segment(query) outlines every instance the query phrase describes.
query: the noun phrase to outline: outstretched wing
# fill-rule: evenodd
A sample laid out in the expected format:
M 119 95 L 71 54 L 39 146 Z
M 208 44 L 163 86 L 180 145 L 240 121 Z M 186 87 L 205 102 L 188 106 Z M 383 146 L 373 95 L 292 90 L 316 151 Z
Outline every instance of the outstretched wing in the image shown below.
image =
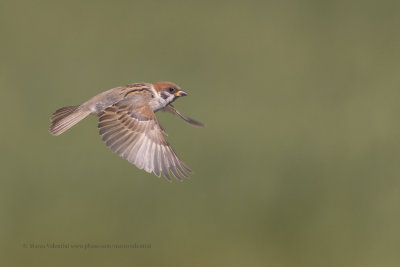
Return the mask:
M 156 118 L 154 113 L 148 105 L 140 106 L 126 105 L 118 103 L 106 108 L 100 116 L 98 125 L 99 133 L 102 137 L 102 139 L 111 150 L 138 167 L 150 173 L 155 173 L 159 178 L 162 173 L 171 182 L 170 171 L 178 180 L 182 180 L 182 176 L 187 177 L 191 170 L 179 159 L 162 134 L 163 130 Z
M 206 126 L 202 123 L 187 117 L 182 114 L 171 104 L 168 105 L 162 109 L 163 111 L 168 112 L 174 115 L 177 115 L 185 121 L 190 124 L 194 126 L 200 127 L 204 127 Z

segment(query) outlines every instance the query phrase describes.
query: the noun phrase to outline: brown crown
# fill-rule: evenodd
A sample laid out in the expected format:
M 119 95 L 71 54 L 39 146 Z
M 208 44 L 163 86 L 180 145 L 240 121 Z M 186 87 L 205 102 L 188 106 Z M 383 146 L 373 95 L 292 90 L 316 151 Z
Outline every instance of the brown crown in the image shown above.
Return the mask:
M 160 92 L 161 91 L 165 91 L 170 89 L 168 88 L 173 88 L 177 90 L 177 91 L 181 90 L 179 86 L 171 82 L 154 82 L 153 85 L 156 91 Z

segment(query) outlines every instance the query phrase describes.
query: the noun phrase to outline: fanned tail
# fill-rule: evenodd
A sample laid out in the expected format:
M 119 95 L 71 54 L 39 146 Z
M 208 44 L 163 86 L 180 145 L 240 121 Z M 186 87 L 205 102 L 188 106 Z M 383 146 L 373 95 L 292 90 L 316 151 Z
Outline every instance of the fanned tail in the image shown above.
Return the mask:
M 90 114 L 90 111 L 80 109 L 80 108 L 79 104 L 78 106 L 71 106 L 63 107 L 59 109 L 55 112 L 53 114 L 51 117 L 51 125 L 49 131 L 52 135 L 57 136 L 63 133 Z

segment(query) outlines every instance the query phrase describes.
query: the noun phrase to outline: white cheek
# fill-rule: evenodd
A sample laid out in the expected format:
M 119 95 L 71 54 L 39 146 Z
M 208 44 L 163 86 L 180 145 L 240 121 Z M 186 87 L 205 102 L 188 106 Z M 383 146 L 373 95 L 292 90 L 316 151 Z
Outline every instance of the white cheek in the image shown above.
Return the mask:
M 154 97 L 150 102 L 149 104 L 152 110 L 155 111 L 156 111 L 166 106 L 174 100 L 174 95 L 172 94 L 170 95 L 165 99 L 159 94 L 154 90 L 153 93 Z
M 172 100 L 173 102 L 174 96 L 175 95 L 170 95 L 168 98 L 168 102 L 169 104 Z

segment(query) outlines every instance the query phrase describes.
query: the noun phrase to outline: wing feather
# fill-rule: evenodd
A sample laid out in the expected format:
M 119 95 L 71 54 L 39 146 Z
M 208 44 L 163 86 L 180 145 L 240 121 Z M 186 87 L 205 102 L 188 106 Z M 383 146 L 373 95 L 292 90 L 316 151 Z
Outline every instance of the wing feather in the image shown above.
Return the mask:
M 161 174 L 160 157 L 160 145 L 158 143 L 154 143 L 155 145 L 154 155 L 153 162 L 154 168 L 154 172 L 159 178 Z
M 179 158 L 166 140 L 163 134 L 163 130 L 149 106 L 143 105 L 135 108 L 134 105 L 123 103 L 118 103 L 106 108 L 100 116 L 98 125 L 99 133 L 102 137 L 102 139 L 111 150 L 146 172 L 153 173 L 159 177 L 163 175 L 167 180 L 171 181 L 171 175 L 180 181 L 183 177 L 187 177 L 191 171 Z

